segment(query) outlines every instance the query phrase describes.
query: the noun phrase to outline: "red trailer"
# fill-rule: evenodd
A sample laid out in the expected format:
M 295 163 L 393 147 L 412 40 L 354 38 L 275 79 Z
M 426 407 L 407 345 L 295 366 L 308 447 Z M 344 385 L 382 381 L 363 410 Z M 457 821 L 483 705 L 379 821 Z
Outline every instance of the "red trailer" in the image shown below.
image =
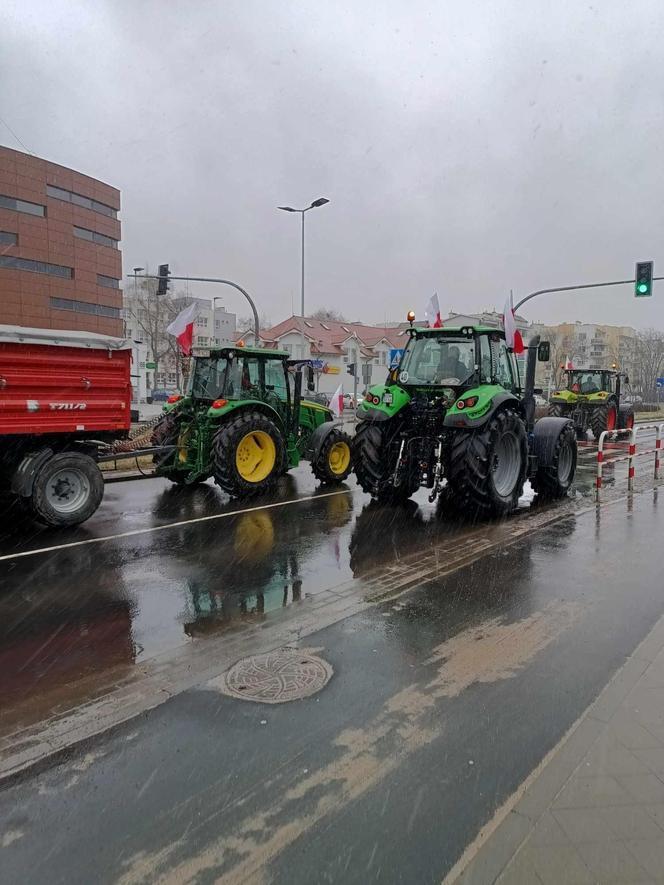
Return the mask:
M 22 499 L 36 518 L 49 525 L 73 525 L 81 523 L 95 512 L 103 498 L 103 479 L 97 463 L 103 448 L 128 435 L 130 424 L 131 387 L 131 342 L 93 333 L 0 326 L 0 486 Z

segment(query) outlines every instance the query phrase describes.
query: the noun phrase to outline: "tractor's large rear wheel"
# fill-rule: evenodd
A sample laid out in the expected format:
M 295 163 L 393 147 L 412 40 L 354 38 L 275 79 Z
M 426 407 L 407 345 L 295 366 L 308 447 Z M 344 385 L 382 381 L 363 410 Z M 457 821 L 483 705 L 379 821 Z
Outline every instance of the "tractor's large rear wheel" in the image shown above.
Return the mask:
M 598 440 L 603 431 L 612 431 L 618 428 L 618 410 L 614 401 L 609 402 L 595 407 L 590 418 L 590 425 L 595 439 Z
M 215 482 L 231 496 L 242 497 L 267 491 L 272 488 L 283 471 L 286 459 L 285 446 L 282 432 L 272 420 L 260 412 L 244 411 L 238 416 L 229 418 L 219 429 L 214 437 L 212 457 Z
M 547 412 L 548 416 L 553 417 L 564 417 L 565 413 L 565 408 L 560 404 L 553 404 L 549 405 Z
M 633 407 L 630 405 L 619 405 L 618 422 L 618 429 L 631 429 L 634 427 L 635 415 Z
M 353 439 L 352 453 L 355 472 L 360 486 L 375 499 L 387 503 L 397 503 L 407 499 L 419 488 L 419 478 L 412 465 L 408 464 L 400 474 L 398 485 L 394 485 L 393 480 L 398 454 L 398 445 L 395 439 L 399 429 L 391 421 L 380 423 L 366 421 L 360 423 Z
M 522 419 L 514 410 L 506 409 L 497 413 L 480 430 L 460 432 L 453 441 L 448 470 L 448 480 L 453 499 L 459 508 L 480 515 L 504 515 L 515 509 L 523 489 L 528 464 L 528 448 L 526 430 Z

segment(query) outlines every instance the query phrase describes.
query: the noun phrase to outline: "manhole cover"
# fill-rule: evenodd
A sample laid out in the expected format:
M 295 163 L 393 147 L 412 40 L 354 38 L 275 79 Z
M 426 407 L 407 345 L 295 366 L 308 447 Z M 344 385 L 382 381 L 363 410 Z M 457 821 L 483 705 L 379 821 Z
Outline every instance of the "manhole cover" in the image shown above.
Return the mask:
M 239 661 L 226 673 L 221 686 L 225 693 L 234 697 L 257 702 L 270 703 L 280 703 L 307 697 L 321 690 L 332 676 L 332 667 L 322 659 L 312 654 L 292 649 L 281 649 L 270 653 L 252 656 Z

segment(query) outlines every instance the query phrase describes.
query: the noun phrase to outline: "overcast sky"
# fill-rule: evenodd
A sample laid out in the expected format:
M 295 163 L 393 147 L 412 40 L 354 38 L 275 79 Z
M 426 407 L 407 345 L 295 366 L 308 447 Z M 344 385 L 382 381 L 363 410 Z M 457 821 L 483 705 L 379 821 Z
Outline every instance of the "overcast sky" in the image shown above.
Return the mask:
M 123 268 L 169 261 L 173 273 L 232 277 L 246 287 L 273 321 L 299 310 L 300 217 L 277 211 L 277 205 L 304 206 L 323 195 L 332 202 L 307 214 L 307 310 L 326 305 L 365 322 L 401 319 L 411 306 L 420 312 L 435 289 L 444 312 L 501 307 L 511 287 L 516 298 L 539 287 L 633 277 L 635 260 L 652 258 L 664 277 L 664 5 L 661 1 L 479 0 L 311 0 L 94 0 L 4 0 L 0 25 L 0 143 L 22 149 L 6 126 L 35 154 L 102 179 L 122 189 Z M 664 327 L 664 280 L 650 301 L 635 301 L 631 287 L 543 297 L 528 306 L 527 317 L 547 322 L 573 320 Z M 245 313 L 239 296 L 228 294 L 228 307 Z

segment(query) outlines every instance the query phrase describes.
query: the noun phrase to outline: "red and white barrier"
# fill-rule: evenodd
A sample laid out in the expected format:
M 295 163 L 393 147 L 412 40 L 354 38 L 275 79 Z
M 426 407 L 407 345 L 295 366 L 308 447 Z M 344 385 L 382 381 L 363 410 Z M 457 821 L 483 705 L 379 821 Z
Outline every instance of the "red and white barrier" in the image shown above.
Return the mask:
M 598 443 L 596 487 L 595 494 L 596 500 L 599 500 L 603 481 L 604 447 L 607 439 L 614 441 L 620 439 L 629 439 L 628 454 L 611 459 L 611 464 L 623 461 L 628 461 L 628 490 L 633 491 L 635 472 L 635 458 L 655 454 L 654 480 L 658 480 L 660 476 L 660 457 L 662 446 L 662 440 L 664 424 L 635 424 L 633 428 L 621 430 L 605 431 L 601 433 Z M 637 434 L 643 430 L 656 430 L 655 448 L 648 449 L 637 451 Z

